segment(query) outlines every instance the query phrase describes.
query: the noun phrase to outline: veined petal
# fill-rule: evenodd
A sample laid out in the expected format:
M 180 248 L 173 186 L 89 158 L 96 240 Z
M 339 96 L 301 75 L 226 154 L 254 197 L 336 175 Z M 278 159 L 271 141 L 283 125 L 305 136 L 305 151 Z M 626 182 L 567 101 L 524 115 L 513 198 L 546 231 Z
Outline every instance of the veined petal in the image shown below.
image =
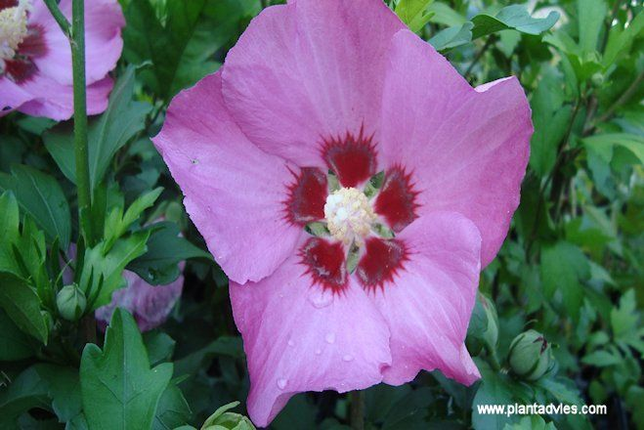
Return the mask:
M 291 223 L 284 214 L 289 185 L 293 180 L 293 172 L 299 172 L 298 167 L 288 165 L 283 159 L 265 153 L 249 142 L 228 114 L 221 97 L 221 71 L 205 78 L 193 87 L 180 93 L 171 103 L 163 129 L 153 140 L 185 196 L 184 204 L 191 218 L 205 239 L 209 249 L 228 276 L 235 282 L 257 281 L 269 275 L 290 255 L 294 254 L 294 248 L 299 237 L 304 234 L 301 226 Z
M 395 238 L 405 245 L 406 257 L 401 269 L 396 270 L 392 280 L 379 288 L 369 290 L 369 294 L 387 322 L 391 333 L 392 365 L 384 370 L 384 382 L 394 385 L 399 385 L 412 380 L 420 370 L 439 370 L 448 377 L 468 385 L 480 377 L 477 369 L 464 346 L 464 342 L 477 291 L 480 267 L 479 255 L 481 239 L 476 226 L 460 214 L 451 212 L 436 212 L 420 217 Z
M 123 42 L 121 35 L 121 29 L 126 25 L 121 9 L 117 0 L 93 0 L 85 2 L 86 79 L 88 85 L 101 80 L 114 68 L 122 52 Z M 72 85 L 72 72 L 71 53 L 69 41 L 53 18 L 42 0 L 34 0 L 34 9 L 29 17 L 29 25 L 36 25 L 43 31 L 42 35 L 46 49 L 43 56 L 34 56 L 33 60 L 40 72 L 62 84 Z M 62 0 L 59 5 L 64 15 L 71 21 L 72 9 L 72 0 Z
M 0 76 L 0 117 L 5 115 L 16 109 L 32 98 L 31 94 L 26 91 L 6 77 Z
M 352 279 L 340 293 L 325 288 L 314 280 L 296 255 L 286 261 L 273 275 L 259 282 L 242 285 L 231 283 L 230 291 L 235 321 L 242 334 L 249 370 L 251 385 L 247 406 L 250 417 L 257 426 L 266 427 L 293 395 L 305 391 L 321 391 L 329 389 L 341 392 L 366 388 L 382 381 L 381 369 L 390 363 L 389 332 L 383 319 L 360 286 Z
M 476 89 L 472 88 L 445 59 L 428 44 L 409 31 L 405 30 L 396 34 L 393 41 L 383 99 L 382 149 L 386 169 L 393 165 L 404 165 L 415 180 L 419 216 L 438 210 L 456 211 L 471 219 L 481 232 L 482 242 L 481 260 L 484 267 L 494 258 L 507 233 L 511 218 L 519 203 L 520 186 L 529 159 L 529 142 L 533 129 L 530 118 L 531 112 L 523 90 L 516 78 L 505 79 Z
M 404 27 L 398 18 L 379 0 L 301 0 L 284 5 L 267 8 L 253 20 L 237 44 L 228 54 L 223 79 L 224 97 L 231 115 L 251 141 L 268 152 L 290 160 L 301 166 L 324 166 L 321 151 L 324 140 L 344 136 L 348 133 L 358 134 L 363 128 L 366 137 L 379 132 L 380 108 L 386 61 L 386 52 L 394 33 Z
M 62 84 L 38 72 L 28 80 L 20 84 L 20 88 L 30 94 L 30 98 L 21 105 L 15 108 L 22 112 L 34 116 L 41 116 L 59 120 L 68 120 L 73 114 L 73 86 Z M 108 76 L 87 87 L 87 114 L 94 115 L 103 112 L 107 107 L 109 94 L 113 87 L 113 80 Z

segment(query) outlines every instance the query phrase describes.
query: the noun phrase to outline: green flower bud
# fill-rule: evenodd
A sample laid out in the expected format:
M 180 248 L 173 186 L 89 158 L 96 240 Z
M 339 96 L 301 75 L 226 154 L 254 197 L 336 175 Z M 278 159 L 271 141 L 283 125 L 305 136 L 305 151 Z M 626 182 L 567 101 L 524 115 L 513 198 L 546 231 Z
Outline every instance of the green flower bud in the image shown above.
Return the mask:
M 549 369 L 553 359 L 550 346 L 542 334 L 534 330 L 529 330 L 517 336 L 512 342 L 508 354 L 510 366 L 514 374 L 527 381 L 534 381 L 542 377 Z
M 477 299 L 468 328 L 468 334 L 466 340 L 467 347 L 469 352 L 474 355 L 478 355 L 485 345 L 490 350 L 495 350 L 498 340 L 498 317 L 493 303 L 485 296 L 479 293 Z
M 496 309 L 492 301 L 488 298 L 482 294 L 479 294 L 479 298 L 483 308 L 487 317 L 487 325 L 485 330 L 483 334 L 483 338 L 488 347 L 492 349 L 496 348 L 498 342 L 499 328 L 498 317 Z
M 200 430 L 256 430 L 250 419 L 240 414 L 227 411 L 236 407 L 240 402 L 233 402 L 223 406 L 218 409 L 206 420 Z
M 83 292 L 78 288 L 76 284 L 72 284 L 63 287 L 58 293 L 56 298 L 56 302 L 60 316 L 65 319 L 71 321 L 76 321 L 82 316 L 86 308 L 86 298 Z

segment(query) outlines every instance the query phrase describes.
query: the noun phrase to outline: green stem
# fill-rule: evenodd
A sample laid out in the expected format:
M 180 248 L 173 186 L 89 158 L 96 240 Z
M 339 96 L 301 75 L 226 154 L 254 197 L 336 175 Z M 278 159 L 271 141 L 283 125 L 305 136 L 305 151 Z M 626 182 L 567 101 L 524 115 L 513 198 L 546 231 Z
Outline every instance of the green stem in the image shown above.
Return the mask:
M 351 428 L 354 430 L 364 430 L 364 407 L 365 399 L 363 391 L 356 390 L 350 393 Z
M 71 25 L 67 19 L 59 8 L 56 0 L 44 0 L 45 3 L 53 17 L 58 24 L 65 35 L 69 38 L 71 34 Z
M 74 136 L 76 171 L 76 181 L 78 197 L 78 206 L 80 226 L 88 244 L 92 246 L 93 240 L 89 216 L 91 209 L 91 197 L 89 175 L 88 144 L 86 97 L 84 14 L 84 0 L 72 0 L 72 21 L 71 25 L 63 14 L 55 0 L 44 0 L 47 6 L 63 32 L 67 35 L 70 42 L 72 58 L 74 113 Z

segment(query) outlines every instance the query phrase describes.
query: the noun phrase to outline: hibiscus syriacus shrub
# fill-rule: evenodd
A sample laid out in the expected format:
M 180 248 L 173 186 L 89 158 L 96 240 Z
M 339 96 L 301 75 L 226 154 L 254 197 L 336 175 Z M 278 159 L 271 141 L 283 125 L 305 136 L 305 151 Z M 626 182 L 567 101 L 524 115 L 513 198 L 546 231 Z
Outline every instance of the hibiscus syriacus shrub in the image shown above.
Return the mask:
M 389 0 L 0 0 L 0 428 L 11 428 L 354 429 L 644 427 L 642 416 L 644 336 L 641 326 L 644 163 L 644 16 L 641 3 L 616 0 L 475 1 Z

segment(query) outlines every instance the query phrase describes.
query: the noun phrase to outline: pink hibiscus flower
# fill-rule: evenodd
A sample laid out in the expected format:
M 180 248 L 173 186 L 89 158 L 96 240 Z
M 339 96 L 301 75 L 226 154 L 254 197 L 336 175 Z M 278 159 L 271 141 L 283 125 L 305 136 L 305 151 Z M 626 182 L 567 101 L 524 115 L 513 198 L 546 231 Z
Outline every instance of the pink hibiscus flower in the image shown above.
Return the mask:
M 502 244 L 519 201 L 520 184 L 526 168 L 532 131 L 529 105 L 517 78 L 507 78 L 473 89 L 440 54 L 405 27 L 381 0 L 301 0 L 265 9 L 252 23 L 229 54 L 222 69 L 177 96 L 170 105 L 163 131 L 153 140 L 184 193 L 186 209 L 229 279 L 234 318 L 243 337 L 251 383 L 247 411 L 256 425 L 267 426 L 294 393 L 332 389 L 341 392 L 369 387 L 382 381 L 395 385 L 411 381 L 420 370 L 438 370 L 464 384 L 472 384 L 480 375 L 463 343 L 476 294 L 480 269 L 492 260 Z
M 153 286 L 149 284 L 135 273 L 125 269 L 123 275 L 127 283 L 126 287 L 113 292 L 110 304 L 98 308 L 95 312 L 95 316 L 100 326 L 104 330 L 111 320 L 114 310 L 118 307 L 128 310 L 134 317 L 141 332 L 149 331 L 164 323 L 181 295 L 183 287 L 184 278 L 182 274 L 174 281 L 166 285 Z M 180 267 L 182 271 L 186 263 L 181 263 Z
M 15 109 L 30 115 L 47 117 L 57 120 L 69 119 L 73 113 L 73 97 L 71 52 L 69 42 L 42 0 L 0 0 L 0 117 Z M 88 114 L 99 114 L 106 109 L 113 82 L 107 73 L 114 68 L 121 54 L 123 45 L 121 30 L 125 22 L 117 0 L 93 0 L 85 2 L 87 107 Z M 71 16 L 71 0 L 62 0 L 58 6 L 69 20 Z

